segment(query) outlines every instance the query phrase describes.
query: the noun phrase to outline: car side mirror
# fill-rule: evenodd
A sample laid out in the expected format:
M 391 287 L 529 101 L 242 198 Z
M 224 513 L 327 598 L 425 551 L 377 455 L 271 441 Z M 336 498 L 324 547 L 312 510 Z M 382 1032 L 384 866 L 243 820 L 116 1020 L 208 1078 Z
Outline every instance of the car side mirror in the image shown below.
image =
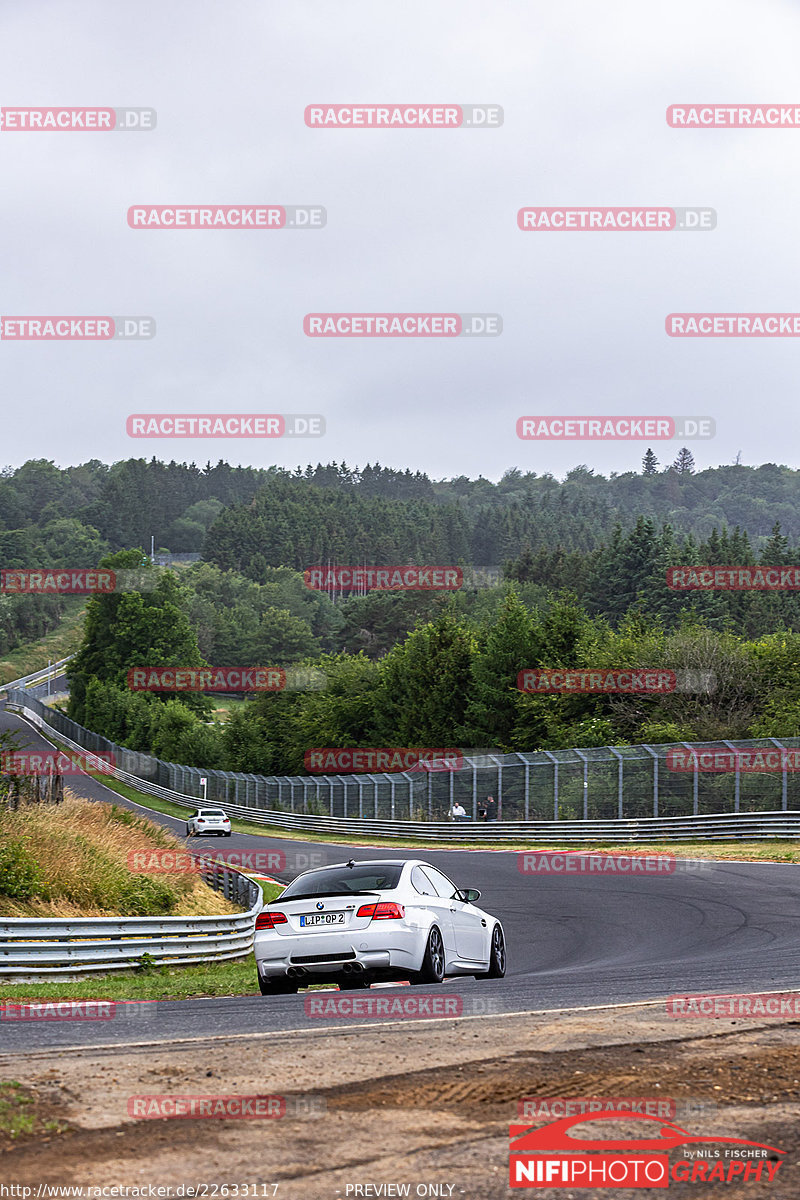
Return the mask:
M 476 889 L 461 889 L 458 895 L 461 900 L 466 903 L 475 903 L 481 896 L 481 892 Z

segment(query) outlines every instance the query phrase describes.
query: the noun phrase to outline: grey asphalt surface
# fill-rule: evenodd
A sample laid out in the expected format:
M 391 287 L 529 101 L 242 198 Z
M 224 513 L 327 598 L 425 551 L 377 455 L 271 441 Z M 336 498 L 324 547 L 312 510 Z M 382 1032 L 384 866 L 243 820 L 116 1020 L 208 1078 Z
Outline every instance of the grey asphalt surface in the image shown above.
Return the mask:
M 432 861 L 461 887 L 477 887 L 483 894 L 479 905 L 503 920 L 508 946 L 508 972 L 504 980 L 449 979 L 439 986 L 413 988 L 414 996 L 452 994 L 462 997 L 464 1015 L 564 1009 L 662 999 L 671 995 L 702 992 L 726 993 L 792 989 L 800 985 L 800 867 L 789 864 L 731 862 L 680 864 L 673 875 L 534 875 L 522 873 L 517 852 L 476 850 L 382 849 L 235 833 L 230 839 L 203 839 L 203 849 L 271 852 L 283 856 L 268 873 L 286 883 L 306 867 L 353 859 L 413 857 Z M 163 1002 L 123 1018 L 100 1021 L 0 1022 L 0 1053 L 41 1050 L 49 1047 L 159 1041 L 350 1026 L 361 1020 L 327 1020 L 305 1016 L 303 992 L 296 996 L 209 998 Z M 30 749 L 44 749 L 48 744 L 22 719 L 0 709 L 0 730 L 15 730 Z M 85 797 L 138 807 L 86 776 L 75 776 L 70 786 Z M 153 819 L 183 837 L 186 828 L 182 820 L 147 810 Z M 350 992 L 350 996 L 392 997 L 411 994 L 408 988 Z

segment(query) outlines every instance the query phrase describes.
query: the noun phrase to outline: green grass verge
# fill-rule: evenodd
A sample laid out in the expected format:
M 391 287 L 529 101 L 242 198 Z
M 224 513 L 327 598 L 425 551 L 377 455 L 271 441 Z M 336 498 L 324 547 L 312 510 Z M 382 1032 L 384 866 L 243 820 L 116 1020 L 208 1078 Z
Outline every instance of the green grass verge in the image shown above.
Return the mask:
M 254 957 L 250 955 L 247 959 L 233 962 L 213 962 L 196 966 L 151 968 L 134 971 L 121 971 L 73 981 L 51 980 L 33 984 L 27 983 L 13 984 L 0 980 L 0 999 L 21 1002 L 29 1000 L 105 999 L 114 1000 L 175 1000 L 207 996 L 231 996 L 259 993 Z M 131 1021 L 131 1034 L 139 1030 L 145 1038 L 148 1024 Z
M 50 633 L 35 642 L 25 643 L 6 653 L 0 662 L 0 686 L 13 680 L 47 667 L 49 661 L 58 661 L 77 651 L 81 642 L 86 603 L 85 597 L 66 600 L 66 612 L 60 624 Z

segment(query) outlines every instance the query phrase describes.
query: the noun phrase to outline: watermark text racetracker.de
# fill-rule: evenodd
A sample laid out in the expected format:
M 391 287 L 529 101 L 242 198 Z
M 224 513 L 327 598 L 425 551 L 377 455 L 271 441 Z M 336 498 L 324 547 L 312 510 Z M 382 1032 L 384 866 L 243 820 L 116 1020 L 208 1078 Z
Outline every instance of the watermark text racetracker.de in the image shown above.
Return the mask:
M 800 313 L 781 313 L 775 312 L 745 313 L 684 312 L 668 314 L 665 321 L 666 332 L 672 337 L 722 337 L 739 338 L 800 337 Z
M 139 1119 L 191 1119 L 246 1120 L 296 1118 L 315 1118 L 324 1115 L 327 1106 L 324 1097 L 312 1095 L 180 1095 L 148 1094 L 127 1097 L 127 1116 Z
M 332 775 L 363 772 L 370 773 L 385 773 L 415 771 L 460 771 L 463 767 L 463 757 L 459 749 L 395 747 L 353 749 L 349 748 L 319 747 L 306 750 L 304 757 L 304 767 L 308 772 Z
M 516 853 L 518 871 L 523 874 L 538 875 L 566 875 L 570 874 L 589 875 L 654 875 L 675 874 L 678 860 L 673 853 L 650 854 L 634 852 L 627 854 L 610 854 L 574 852 L 526 851 Z
M 796 1020 L 800 1015 L 800 993 L 775 993 L 731 994 L 696 994 L 674 995 L 666 1000 L 666 1012 L 668 1017 L 694 1019 L 780 1018 Z
M 79 341 L 148 340 L 156 336 L 156 322 L 151 316 L 6 316 L 0 317 L 0 341 Z
M 309 992 L 304 995 L 304 1010 L 306 1017 L 314 1019 L 347 1019 L 366 1018 L 374 1020 L 419 1019 L 436 1019 L 497 1014 L 501 1011 L 499 999 L 495 997 L 466 997 L 455 994 L 418 995 L 399 989 L 400 994 L 382 994 L 378 991 L 358 995 L 323 991 Z
M 504 115 L 503 108 L 496 104 L 446 104 L 412 103 L 399 104 L 383 103 L 360 104 L 322 103 L 307 105 L 304 115 L 305 123 L 309 128 L 418 129 L 494 128 L 503 125 Z
M 0 131 L 5 132 L 59 132 L 82 131 L 102 132 L 117 131 L 152 131 L 157 127 L 157 110 L 147 107 L 2 107 L 0 111 Z
M 312 337 L 429 337 L 500 336 L 503 328 L 502 316 L 495 313 L 341 313 L 309 313 L 304 317 L 303 328 L 306 335 Z
M 537 441 L 552 440 L 669 440 L 674 439 L 689 440 L 710 438 L 716 435 L 716 424 L 713 418 L 705 416 L 575 416 L 529 415 L 518 417 L 516 424 L 517 435 L 520 439 Z
M 731 773 L 795 772 L 800 770 L 800 749 L 783 747 L 755 747 L 743 749 L 717 749 L 704 746 L 692 746 L 687 744 L 684 749 L 669 749 L 666 755 L 666 768 L 673 772 L 693 773 L 698 772 Z
M 525 231 L 604 231 L 625 232 L 710 231 L 716 228 L 717 216 L 714 208 L 702 207 L 524 207 L 517 212 L 518 229 Z
M 68 1000 L 29 1001 L 16 1002 L 8 1001 L 0 1002 L 0 1021 L 22 1021 L 26 1022 L 49 1021 L 106 1021 L 110 1020 L 135 1021 L 151 1021 L 156 1017 L 157 1003 L 153 1001 L 127 1001 L 74 999 Z
M 716 689 L 716 678 L 710 671 L 631 667 L 619 669 L 603 668 L 541 668 L 523 669 L 518 673 L 517 684 L 518 690 L 530 694 L 565 694 L 578 693 L 601 694 L 609 693 L 628 694 L 660 694 L 710 692 Z
M 112 752 L 68 751 L 35 751 L 14 750 L 0 752 L 0 776 L 15 778 L 31 776 L 66 775 L 85 775 L 91 772 L 102 774 L 113 774 L 117 766 L 116 757 Z
M 671 104 L 666 111 L 667 124 L 674 128 L 800 128 L 800 105 L 793 104 L 755 103 L 733 104 L 690 104 Z
M 778 591 L 800 591 L 800 566 L 784 566 L 726 565 L 682 565 L 667 568 L 666 579 L 668 588 L 678 591 L 689 590 Z
M 234 414 L 138 413 L 127 416 L 126 431 L 131 438 L 255 438 L 320 437 L 326 434 L 326 420 L 321 414 Z
M 671 1121 L 702 1113 L 717 1112 L 716 1102 L 690 1098 L 675 1099 L 663 1096 L 627 1097 L 551 1097 L 525 1096 L 516 1101 L 516 1116 L 529 1121 L 547 1120 L 608 1112 L 642 1114 Z
M 280 691 L 286 687 L 286 673 L 282 668 L 246 667 L 185 667 L 143 667 L 131 667 L 127 673 L 127 684 L 130 691 L 173 692 L 219 692 L 223 693 Z
M 293 206 L 287 205 L 163 205 L 145 206 L 135 205 L 128 208 L 127 223 L 131 229 L 218 229 L 239 230 L 320 229 L 326 226 L 327 219 L 326 208 L 318 205 Z
M 140 874 L 201 874 L 210 866 L 218 865 L 242 872 L 251 872 L 255 874 L 291 871 L 295 874 L 327 865 L 328 856 L 320 851 L 310 851 L 266 849 L 230 849 L 196 852 L 176 848 L 170 849 L 145 846 L 128 851 L 127 865 L 130 872 Z
M 310 589 L 324 591 L 411 590 L 416 591 L 457 590 L 463 585 L 463 573 L 461 567 L 443 566 L 392 565 L 388 566 L 351 566 L 329 567 L 316 566 L 306 569 L 303 574 L 305 585 Z
M 153 591 L 158 583 L 159 573 L 151 569 L 124 569 L 120 570 L 72 568 L 14 568 L 0 570 L 0 593 L 15 594 L 43 594 L 47 595 L 66 594 L 107 594 L 123 591 Z

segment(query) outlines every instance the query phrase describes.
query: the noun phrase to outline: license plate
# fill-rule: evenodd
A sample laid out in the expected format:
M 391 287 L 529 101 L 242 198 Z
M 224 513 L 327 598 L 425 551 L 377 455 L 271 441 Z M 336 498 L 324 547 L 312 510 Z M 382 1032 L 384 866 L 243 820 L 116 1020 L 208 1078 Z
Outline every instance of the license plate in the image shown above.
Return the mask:
M 300 926 L 304 927 L 324 925 L 340 925 L 344 924 L 345 914 L 342 912 L 333 912 L 331 913 L 321 913 L 302 915 L 300 917 Z

